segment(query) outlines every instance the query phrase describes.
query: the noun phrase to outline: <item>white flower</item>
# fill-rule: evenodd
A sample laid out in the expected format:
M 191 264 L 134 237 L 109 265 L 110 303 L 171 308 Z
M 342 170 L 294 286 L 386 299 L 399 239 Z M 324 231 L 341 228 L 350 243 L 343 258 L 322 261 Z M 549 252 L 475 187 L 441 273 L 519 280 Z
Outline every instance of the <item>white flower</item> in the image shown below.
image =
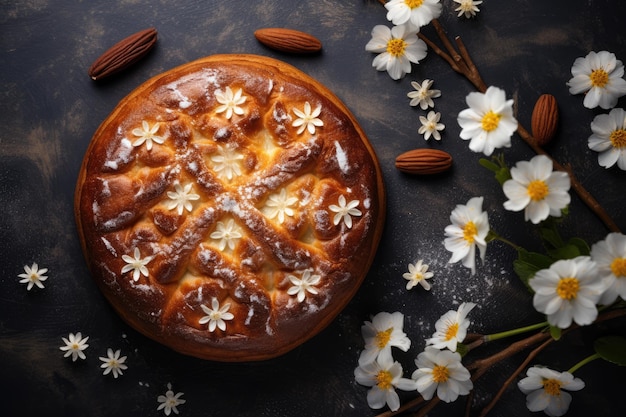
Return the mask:
M 407 97 L 411 98 L 410 106 L 415 106 L 419 105 L 422 110 L 425 110 L 430 107 L 434 107 L 433 98 L 437 98 L 441 96 L 441 91 L 434 89 L 430 89 L 434 81 L 433 80 L 425 79 L 421 85 L 416 81 L 412 81 L 411 84 L 415 90 L 407 93 Z
M 88 341 L 89 337 L 82 338 L 81 332 L 75 333 L 77 334 L 70 333 L 69 338 L 61 337 L 65 345 L 60 347 L 60 351 L 65 351 L 64 357 L 68 357 L 71 355 L 72 361 L 76 361 L 79 358 L 84 360 L 87 357 L 83 351 L 88 348 L 89 345 L 86 342 Z
M 292 127 L 300 127 L 297 131 L 298 135 L 304 132 L 305 128 L 311 135 L 315 134 L 316 127 L 320 127 L 323 126 L 323 121 L 317 117 L 321 114 L 321 105 L 318 105 L 312 112 L 311 104 L 307 101 L 304 105 L 303 110 L 298 109 L 294 107 L 293 111 L 298 118 L 292 122 Z
M 216 328 L 216 327 L 225 332 L 226 326 L 225 321 L 234 319 L 234 315 L 228 311 L 230 308 L 231 304 L 227 303 L 220 307 L 220 302 L 213 296 L 211 308 L 208 307 L 203 304 L 200 306 L 206 315 L 202 317 L 199 321 L 200 324 L 204 324 L 209 323 L 208 329 L 212 333 Z
M 445 125 L 440 123 L 439 122 L 441 115 L 439 112 L 429 111 L 426 117 L 422 116 L 418 117 L 422 125 L 418 130 L 418 133 L 424 135 L 424 139 L 427 140 L 429 139 L 431 135 L 437 140 L 441 140 L 441 136 L 439 132 L 445 128 Z
M 18 277 L 22 278 L 19 283 L 27 284 L 27 290 L 31 290 L 35 286 L 42 289 L 44 288 L 43 281 L 47 280 L 48 276 L 42 275 L 48 272 L 48 268 L 39 268 L 37 263 L 33 263 L 31 267 L 27 266 L 27 265 L 23 267 L 25 272 L 26 273 L 18 274 Z
M 483 3 L 483 1 L 469 0 L 452 0 L 460 5 L 454 10 L 458 12 L 457 18 L 463 16 L 466 18 L 470 18 L 475 16 L 480 11 L 477 6 Z
M 124 363 L 128 357 L 124 356 L 120 357 L 121 350 L 117 349 L 114 353 L 111 348 L 107 348 L 107 357 L 98 357 L 104 363 L 100 365 L 104 370 L 103 375 L 108 375 L 106 374 L 112 373 L 113 377 L 116 378 L 124 373 L 122 371 L 128 368 Z
M 472 92 L 467 95 L 466 102 L 469 108 L 461 111 L 458 116 L 457 120 L 462 129 L 460 135 L 463 140 L 470 140 L 469 148 L 475 152 L 482 152 L 489 157 L 497 147 L 511 147 L 511 137 L 516 130 L 518 125 L 517 121 L 513 116 L 513 100 L 506 100 L 505 91 L 496 87 L 490 86 L 484 94 L 479 92 Z
M 426 290 L 430 290 L 431 287 L 427 280 L 433 277 L 435 275 L 431 272 L 427 272 L 430 265 L 423 264 L 423 260 L 420 259 L 415 265 L 410 263 L 408 266 L 408 272 L 403 274 L 403 278 L 407 280 L 406 288 L 408 291 L 419 284 Z
M 395 25 L 403 24 L 409 22 L 418 27 L 425 26 L 434 19 L 439 17 L 442 11 L 442 7 L 438 0 L 391 0 L 385 4 L 385 8 L 389 11 L 385 17 Z
M 127 264 L 122 268 L 121 273 L 124 274 L 132 270 L 134 275 L 132 277 L 134 281 L 138 281 L 141 275 L 148 277 L 149 272 L 146 266 L 155 256 L 148 256 L 142 259 L 141 254 L 139 248 L 135 247 L 134 250 L 134 258 L 128 255 L 122 255 L 122 258 Z
M 410 347 L 411 341 L 403 331 L 403 323 L 404 317 L 402 313 L 398 312 L 390 313 L 384 312 L 380 312 L 373 317 L 371 321 L 365 321 L 361 329 L 365 347 L 359 358 L 359 364 L 364 365 L 364 364 L 374 362 L 377 357 L 383 357 L 385 362 L 391 361 L 392 355 L 391 348 L 396 347 L 406 352 Z
M 341 221 L 343 219 L 345 225 L 349 228 L 351 228 L 353 223 L 351 215 L 352 216 L 358 217 L 362 215 L 362 212 L 356 208 L 359 204 L 359 200 L 351 200 L 348 204 L 344 195 L 340 195 L 338 199 L 339 205 L 330 205 L 329 208 L 332 212 L 336 213 L 333 219 L 333 224 L 338 225 Z
M 234 176 L 238 176 L 242 174 L 239 160 L 244 160 L 244 156 L 232 149 L 218 145 L 218 154 L 211 156 L 211 161 L 215 164 L 214 169 L 220 178 L 226 178 L 229 182 Z
M 620 107 L 612 110 L 607 114 L 601 114 L 596 116 L 591 123 L 591 129 L 593 133 L 588 140 L 588 147 L 594 151 L 599 152 L 598 159 L 599 166 L 609 168 L 616 164 L 622 170 L 626 170 L 626 111 Z
M 193 206 L 191 202 L 200 199 L 199 195 L 191 192 L 192 187 L 192 183 L 189 183 L 183 187 L 178 182 L 174 186 L 176 191 L 168 191 L 167 194 L 171 201 L 170 200 L 167 204 L 168 211 L 176 208 L 179 215 L 181 215 L 185 209 L 191 213 Z
M 298 198 L 292 196 L 289 197 L 285 188 L 282 188 L 279 193 L 275 193 L 270 195 L 266 204 L 266 213 L 270 219 L 277 217 L 280 224 L 284 223 L 285 215 L 292 217 L 294 215 L 294 211 L 291 206 L 298 202 Z
M 373 59 L 372 66 L 379 71 L 387 71 L 389 75 L 392 79 L 397 80 L 401 78 L 406 74 L 411 72 L 411 63 L 419 63 L 419 61 L 426 57 L 427 51 L 427 47 L 425 43 L 417 37 L 416 31 L 406 25 L 395 26 L 391 29 L 384 25 L 376 25 L 371 32 L 372 37 L 365 47 L 366 51 L 380 54 Z
M 574 378 L 572 374 L 568 372 L 559 372 L 546 368 L 537 366 L 533 366 L 527 370 L 527 376 L 518 382 L 518 388 L 525 394 L 527 394 L 526 403 L 528 409 L 532 412 L 542 411 L 549 416 L 563 416 L 567 411 L 571 402 L 571 395 L 563 390 L 576 391 L 583 389 L 585 385 L 583 381 L 578 378 Z
M 620 296 L 622 300 L 626 300 L 626 236 L 620 233 L 609 233 L 605 240 L 593 244 L 591 250 L 591 258 L 597 265 L 597 273 L 606 280 L 607 288 L 602 295 L 598 304 L 607 305 L 612 303 Z
M 570 94 L 576 94 L 585 93 L 585 97 L 583 103 L 584 107 L 592 109 L 598 106 L 604 109 L 609 109 L 614 107 L 617 103 L 618 98 L 626 94 L 626 81 L 622 78 L 624 74 L 624 67 L 621 61 L 616 59 L 615 54 L 605 51 L 596 52 L 592 51 L 585 57 L 580 57 L 575 60 L 571 69 L 572 77 L 567 83 Z
M 158 411 L 163 409 L 166 416 L 170 415 L 172 411 L 176 414 L 179 414 L 177 407 L 178 406 L 185 403 L 187 400 L 180 398 L 185 393 L 181 392 L 175 394 L 172 390 L 171 382 L 166 385 L 168 389 L 164 395 L 159 395 L 156 400 L 160 403 L 157 409 Z
M 596 305 L 607 286 L 606 279 L 598 274 L 596 263 L 587 256 L 580 256 L 576 258 L 556 261 L 549 268 L 538 271 L 528 283 L 535 293 L 533 297 L 533 304 L 536 310 L 547 315 L 548 322 L 552 325 L 564 329 L 569 327 L 573 321 L 582 326 L 590 324 L 594 321 L 598 313 Z
M 232 117 L 233 113 L 240 115 L 244 114 L 243 109 L 239 105 L 243 104 L 246 100 L 246 96 L 242 96 L 242 89 L 238 89 L 234 94 L 231 88 L 227 86 L 224 92 L 220 89 L 215 91 L 215 98 L 221 105 L 215 109 L 216 113 L 226 112 L 226 118 L 229 119 Z
M 215 240 L 219 240 L 218 247 L 220 251 L 223 251 L 227 245 L 230 250 L 234 250 L 236 241 L 242 237 L 241 230 L 235 223 L 233 219 L 229 219 L 229 220 L 225 225 L 222 221 L 218 221 L 216 226 L 216 230 L 211 233 L 210 237 Z
M 504 203 L 504 208 L 511 211 L 524 211 L 525 220 L 536 224 L 548 218 L 547 216 L 560 217 L 562 209 L 570 203 L 570 196 L 568 192 L 570 188 L 570 179 L 567 173 L 560 171 L 553 171 L 553 163 L 546 155 L 537 155 L 529 161 L 520 161 L 510 171 L 512 179 L 507 180 L 503 185 L 503 192 L 509 200 Z
M 470 322 L 467 318 L 468 313 L 475 307 L 475 304 L 470 302 L 463 303 L 459 306 L 457 311 L 451 310 L 444 314 L 440 318 L 435 324 L 436 331 L 431 338 L 426 340 L 426 344 L 438 349 L 442 349 L 446 348 L 454 352 L 456 351 L 458 343 L 462 343 L 466 336 Z
M 443 401 L 448 403 L 456 400 L 459 395 L 467 395 L 474 386 L 470 378 L 470 372 L 462 365 L 460 354 L 446 350 L 439 350 L 432 347 L 426 347 L 425 351 L 420 353 L 415 361 L 418 368 L 412 375 L 412 379 L 416 380 L 417 390 L 425 400 L 430 400 L 436 391 L 439 398 Z
M 400 405 L 400 401 L 398 395 L 395 391 L 396 388 L 404 391 L 412 391 L 416 389 L 415 382 L 410 379 L 402 377 L 403 372 L 401 364 L 390 357 L 392 356 L 380 356 L 374 361 L 361 364 L 354 371 L 355 380 L 360 384 L 365 386 L 372 387 L 367 394 L 367 401 L 369 406 L 374 409 L 381 409 L 387 404 L 392 412 L 399 409 Z
M 147 150 L 151 150 L 154 142 L 161 144 L 165 142 L 165 137 L 160 136 L 156 135 L 159 129 L 159 124 L 155 123 L 151 128 L 148 122 L 144 120 L 142 123 L 142 128 L 136 128 L 132 130 L 132 135 L 139 137 L 131 144 L 136 147 L 141 146 L 145 141 Z
M 455 263 L 462 259 L 462 264 L 466 267 L 470 268 L 473 275 L 475 272 L 475 257 L 476 247 L 478 247 L 481 260 L 484 261 L 487 243 L 485 239 L 489 231 L 488 217 L 487 213 L 482 211 L 482 207 L 483 197 L 475 197 L 470 199 L 466 205 L 457 205 L 451 214 L 450 219 L 452 223 L 445 228 L 445 232 L 446 238 L 444 242 L 445 248 L 452 253 L 449 263 Z
M 321 276 L 316 274 L 314 276 L 311 269 L 307 269 L 302 272 L 301 279 L 293 275 L 288 275 L 288 277 L 293 286 L 288 289 L 287 293 L 290 295 L 297 295 L 298 302 L 304 301 L 307 292 L 311 294 L 318 294 L 317 288 L 313 288 L 321 281 Z

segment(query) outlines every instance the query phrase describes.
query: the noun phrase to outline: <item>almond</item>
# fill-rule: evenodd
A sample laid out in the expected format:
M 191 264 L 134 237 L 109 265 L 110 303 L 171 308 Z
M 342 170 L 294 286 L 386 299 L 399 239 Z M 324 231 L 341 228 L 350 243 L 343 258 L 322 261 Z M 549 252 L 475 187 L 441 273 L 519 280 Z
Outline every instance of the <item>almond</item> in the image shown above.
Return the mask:
M 292 29 L 280 28 L 263 28 L 255 31 L 254 35 L 258 41 L 268 47 L 279 51 L 291 53 L 312 53 L 320 51 L 322 47 L 321 41 L 315 37 L 307 33 Z
M 539 146 L 543 146 L 550 142 L 553 138 L 555 136 L 559 120 L 559 113 L 556 99 L 553 95 L 547 94 L 543 94 L 538 99 L 533 110 L 531 120 L 531 126 L 532 134 Z
M 134 64 L 146 55 L 153 47 L 157 40 L 157 30 L 154 28 L 148 28 L 127 37 L 115 44 L 102 54 L 90 67 L 88 73 L 93 80 L 99 80 L 117 73 Z
M 435 149 L 424 148 L 407 151 L 396 158 L 395 165 L 397 169 L 405 173 L 421 175 L 429 175 L 444 172 L 451 168 L 452 164 L 452 157 L 447 152 Z

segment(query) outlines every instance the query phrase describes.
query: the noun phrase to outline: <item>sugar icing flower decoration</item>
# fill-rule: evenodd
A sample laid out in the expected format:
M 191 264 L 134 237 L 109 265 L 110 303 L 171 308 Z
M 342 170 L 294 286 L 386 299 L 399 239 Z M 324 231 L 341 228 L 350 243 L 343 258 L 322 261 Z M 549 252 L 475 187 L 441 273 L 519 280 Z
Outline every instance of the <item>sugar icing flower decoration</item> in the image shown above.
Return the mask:
M 533 303 L 536 310 L 547 315 L 547 320 L 551 325 L 564 329 L 569 327 L 573 321 L 580 326 L 591 324 L 596 318 L 598 313 L 596 305 L 602 294 L 606 290 L 608 283 L 604 276 L 598 274 L 597 265 L 587 256 L 580 256 L 572 259 L 560 260 L 553 263 L 549 268 L 540 270 L 527 282 L 534 292 Z
M 543 411 L 549 416 L 561 416 L 565 414 L 569 408 L 572 398 L 570 394 L 565 391 L 578 391 L 586 387 L 582 379 L 576 378 L 569 372 L 559 372 L 545 367 L 533 366 L 527 370 L 526 377 L 518 382 L 518 387 L 526 396 L 526 404 L 528 409 L 533 412 Z
M 593 51 L 588 53 L 585 57 L 580 57 L 575 60 L 571 70 L 572 77 L 567 83 L 570 94 L 585 94 L 583 102 L 584 107 L 592 109 L 599 106 L 604 109 L 609 109 L 614 107 L 617 103 L 618 98 L 626 94 L 626 81 L 622 78 L 624 74 L 624 67 L 622 61 L 616 59 L 615 54 L 605 51 L 595 52 Z
M 401 79 L 406 74 L 411 72 L 411 63 L 420 63 L 418 62 L 427 56 L 427 47 L 423 40 L 418 38 L 415 30 L 407 25 L 401 25 L 390 28 L 384 25 L 376 25 L 371 32 L 372 39 L 366 44 L 365 50 L 369 52 L 378 53 L 371 64 L 379 71 L 387 71 L 390 77 L 395 80 Z
M 302 272 L 300 278 L 291 274 L 287 276 L 292 285 L 287 292 L 290 295 L 295 295 L 298 301 L 299 302 L 303 302 L 307 294 L 318 294 L 318 290 L 314 287 L 321 281 L 321 276 L 317 274 L 313 274 L 311 269 L 307 269 Z
M 358 217 L 362 215 L 362 212 L 356 208 L 359 204 L 359 200 L 352 200 L 348 203 L 344 195 L 340 195 L 338 199 L 338 205 L 332 204 L 329 207 L 330 210 L 335 213 L 333 220 L 333 224 L 337 225 L 343 220 L 346 227 L 351 228 L 353 224 L 352 218 L 353 216 Z
M 89 336 L 83 338 L 81 332 L 77 332 L 76 334 L 72 333 L 69 334 L 68 338 L 62 337 L 64 345 L 59 348 L 60 350 L 65 352 L 64 357 L 71 357 L 73 362 L 74 362 L 79 358 L 84 360 L 86 357 L 84 350 L 90 346 L 87 343 Z
M 229 219 L 226 223 L 219 221 L 217 222 L 215 231 L 211 233 L 210 238 L 218 241 L 218 247 L 220 251 L 223 251 L 227 246 L 230 250 L 234 250 L 237 240 L 242 237 L 241 229 L 235 223 L 233 219 Z
M 155 123 L 152 127 L 148 122 L 144 120 L 141 128 L 136 128 L 132 130 L 132 134 L 138 138 L 131 144 L 135 147 L 140 146 L 145 143 L 146 144 L 146 148 L 149 152 L 153 146 L 153 142 L 159 144 L 163 144 L 166 138 L 162 136 L 156 135 L 159 129 L 159 123 Z
M 484 2 L 480 0 L 479 1 L 473 0 L 452 0 L 456 3 L 460 5 L 454 10 L 458 12 L 457 18 L 463 16 L 466 18 L 471 18 L 475 16 L 480 11 L 478 6 Z
M 156 410 L 163 410 L 165 415 L 168 416 L 173 412 L 176 414 L 179 414 L 177 407 L 182 404 L 186 403 L 186 400 L 181 398 L 184 394 L 183 392 L 174 393 L 171 383 L 167 383 L 167 390 L 165 395 L 160 395 L 156 398 L 159 405 Z
M 379 356 L 375 361 L 361 364 L 354 371 L 355 380 L 360 384 L 371 388 L 367 394 L 367 404 L 373 409 L 380 409 L 387 405 L 391 411 L 399 410 L 400 404 L 399 396 L 395 390 L 412 391 L 416 389 L 414 381 L 408 378 L 402 378 L 403 370 L 401 364 L 390 357 L 392 356 Z
M 390 313 L 386 312 L 381 312 L 372 317 L 371 321 L 365 321 L 361 329 L 362 334 L 365 344 L 365 348 L 362 352 L 359 358 L 359 364 L 362 365 L 373 362 L 378 358 L 382 356 L 386 364 L 392 359 L 392 346 L 406 352 L 410 348 L 411 342 L 403 330 L 404 315 L 399 312 Z
M 466 205 L 458 204 L 452 212 L 450 218 L 452 224 L 445 227 L 445 233 L 446 237 L 444 241 L 445 248 L 452 253 L 449 263 L 454 263 L 461 261 L 464 266 L 471 269 L 473 275 L 475 272 L 475 260 L 476 248 L 478 247 L 481 260 L 484 261 L 486 250 L 486 238 L 490 228 L 488 222 L 488 214 L 482 210 L 483 197 L 475 197 L 470 199 Z
M 386 17 L 390 21 L 395 25 L 400 25 L 409 22 L 418 27 L 424 26 L 428 24 L 434 19 L 439 17 L 443 8 L 438 0 L 391 0 L 384 5 L 388 11 Z
M 408 272 L 403 273 L 403 278 L 407 280 L 406 289 L 409 290 L 418 285 L 420 285 L 426 290 L 430 290 L 431 286 L 427 280 L 434 276 L 433 272 L 428 272 L 429 265 L 423 263 L 423 260 L 419 259 L 415 264 L 409 263 L 408 268 Z
M 121 356 L 121 350 L 117 350 L 114 352 L 111 348 L 107 348 L 107 357 L 99 357 L 100 361 L 102 361 L 101 368 L 104 368 L 103 375 L 107 375 L 111 373 L 115 379 L 116 378 L 122 375 L 124 370 L 128 368 L 125 362 L 128 356 Z
M 424 140 L 429 140 L 431 136 L 436 140 L 441 140 L 441 136 L 439 132 L 445 129 L 445 125 L 439 122 L 441 116 L 440 112 L 429 111 L 427 117 L 419 116 L 419 119 L 422 125 L 418 130 L 418 133 L 424 135 Z
M 149 272 L 146 266 L 155 256 L 148 256 L 144 258 L 141 258 L 141 253 L 138 247 L 134 247 L 133 257 L 126 254 L 122 255 L 122 259 L 126 262 L 126 265 L 122 268 L 121 273 L 124 274 L 130 271 L 134 271 L 132 277 L 134 281 L 138 281 L 141 275 L 147 277 L 149 276 Z
M 224 91 L 220 89 L 215 91 L 215 98 L 221 105 L 215 109 L 215 113 L 225 113 L 226 118 L 230 120 L 233 114 L 244 115 L 244 110 L 240 105 L 246 102 L 247 97 L 243 95 L 242 89 L 237 89 L 234 93 L 228 85 Z
M 419 106 L 422 110 L 426 110 L 430 107 L 434 107 L 434 103 L 433 99 L 441 96 L 441 91 L 436 89 L 431 89 L 434 82 L 434 80 L 425 79 L 421 84 L 416 81 L 412 81 L 411 85 L 415 90 L 407 93 L 407 97 L 411 99 L 409 104 L 412 106 Z
M 452 352 L 448 350 L 441 350 L 431 347 L 427 347 L 424 351 L 419 354 L 415 362 L 418 369 L 413 372 L 412 378 L 416 383 L 418 392 L 422 395 L 425 400 L 430 400 L 436 392 L 439 399 L 447 403 L 455 401 L 459 395 L 467 395 L 474 386 L 470 378 L 470 372 L 461 364 L 461 355 L 456 352 Z
M 470 322 L 467 318 L 468 313 L 475 307 L 475 304 L 470 302 L 464 302 L 459 307 L 457 311 L 451 310 L 444 314 L 435 324 L 435 332 L 432 337 L 426 340 L 426 344 L 437 349 L 446 349 L 456 352 L 458 343 L 462 343 L 466 336 Z
M 27 265 L 23 266 L 25 273 L 18 274 L 18 277 L 23 278 L 18 282 L 23 284 L 27 284 L 27 290 L 29 291 L 35 286 L 43 290 L 44 286 L 43 281 L 46 281 L 48 277 L 44 274 L 48 272 L 48 268 L 43 268 L 39 269 L 38 263 L 33 263 L 30 267 Z
M 193 208 L 192 202 L 200 199 L 199 195 L 192 192 L 192 188 L 193 184 L 188 182 L 184 187 L 179 183 L 174 184 L 174 191 L 168 191 L 167 195 L 170 200 L 167 203 L 167 209 L 170 210 L 176 209 L 178 214 L 181 215 L 185 209 L 189 212 L 191 212 Z
M 513 100 L 506 100 L 505 91 L 491 85 L 484 93 L 472 92 L 467 95 L 466 102 L 469 108 L 462 110 L 459 114 L 457 120 L 461 128 L 460 137 L 464 140 L 470 140 L 469 148 L 475 152 L 482 152 L 489 157 L 496 148 L 511 147 L 511 137 L 517 128 L 518 122 L 513 116 Z
M 595 116 L 591 124 L 592 135 L 588 138 L 588 147 L 595 152 L 599 152 L 598 159 L 599 165 L 605 168 L 610 168 L 616 164 L 622 170 L 626 170 L 626 111 L 621 108 L 616 108 L 611 110 L 608 114 L 602 114 Z
M 503 185 L 503 192 L 509 200 L 504 202 L 504 208 L 511 211 L 524 211 L 525 220 L 537 224 L 550 216 L 561 217 L 561 212 L 570 202 L 571 197 L 568 192 L 570 188 L 570 179 L 567 173 L 560 171 L 553 171 L 553 163 L 546 155 L 537 155 L 529 161 L 519 161 L 510 171 L 512 179 L 505 181 Z
M 217 327 L 224 332 L 226 329 L 226 321 L 231 320 L 235 317 L 229 310 L 232 304 L 226 303 L 221 307 L 217 298 L 213 297 L 210 308 L 203 304 L 199 305 L 206 315 L 199 320 L 199 324 L 204 324 L 208 323 L 208 330 L 212 333 Z
M 292 127 L 298 127 L 297 133 L 298 135 L 302 133 L 306 130 L 312 135 L 315 134 L 316 127 L 323 127 L 323 121 L 318 117 L 321 113 L 322 106 L 318 104 L 314 110 L 311 105 L 307 100 L 304 104 L 303 109 L 293 108 L 293 112 L 295 113 L 297 117 L 292 123 Z
M 224 178 L 230 181 L 236 176 L 240 176 L 242 173 L 240 163 L 244 158 L 242 154 L 228 147 L 218 145 L 217 154 L 211 156 L 211 160 L 214 164 L 214 170 L 220 178 Z
M 286 189 L 282 188 L 280 192 L 272 194 L 269 196 L 265 206 L 265 211 L 270 219 L 277 218 L 280 224 L 284 223 L 286 216 L 292 217 L 295 213 L 292 206 L 298 202 L 298 198 L 288 195 Z
M 592 245 L 590 254 L 591 258 L 596 264 L 598 268 L 597 273 L 606 280 L 607 287 L 598 301 L 600 305 L 611 305 L 619 296 L 622 300 L 626 300 L 626 236 L 620 233 L 613 232 L 607 235 L 605 239 Z

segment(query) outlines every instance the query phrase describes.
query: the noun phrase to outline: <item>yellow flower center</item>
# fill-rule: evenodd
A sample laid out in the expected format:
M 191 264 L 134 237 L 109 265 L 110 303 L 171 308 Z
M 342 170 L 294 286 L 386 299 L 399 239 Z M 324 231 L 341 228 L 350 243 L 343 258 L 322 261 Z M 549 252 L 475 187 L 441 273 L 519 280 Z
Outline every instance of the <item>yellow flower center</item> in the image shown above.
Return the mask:
M 626 258 L 615 258 L 612 262 L 610 266 L 612 272 L 617 278 L 626 277 Z
M 579 290 L 579 283 L 578 279 L 571 277 L 565 277 L 567 278 L 562 278 L 559 282 L 557 286 L 556 291 L 559 297 L 565 300 L 570 300 L 576 298 L 577 294 Z
M 377 373 L 376 378 L 377 385 L 379 389 L 384 390 L 388 390 L 392 388 L 392 376 L 390 372 L 386 370 L 382 370 Z
M 446 341 L 450 340 L 455 337 L 456 337 L 458 331 L 459 325 L 458 323 L 455 323 L 448 327 L 445 334 L 445 339 Z
M 386 51 L 391 55 L 395 57 L 399 57 L 403 56 L 407 45 L 405 41 L 402 39 L 392 39 L 387 42 L 387 46 Z
M 423 3 L 424 0 L 405 0 L 405 4 L 410 8 L 412 9 L 420 7 Z
M 527 188 L 527 192 L 530 197 L 532 201 L 539 201 L 544 199 L 549 193 L 549 189 L 546 183 L 542 180 L 534 180 L 529 183 Z
M 561 392 L 560 387 L 561 387 L 561 383 L 557 380 L 553 379 L 547 379 L 543 381 L 543 386 L 546 393 L 553 396 L 559 396 Z
M 603 88 L 608 82 L 609 78 L 609 74 L 603 69 L 596 69 L 591 72 L 590 76 L 591 83 L 593 87 L 598 87 Z
M 477 229 L 475 224 L 471 221 L 468 221 L 463 228 L 463 237 L 469 244 L 473 244 L 475 240 L 475 237 L 477 233 Z
M 377 347 L 381 349 L 385 347 L 388 343 L 390 339 L 391 334 L 393 330 L 393 328 L 386 329 L 388 330 L 378 332 L 375 337 Z
M 499 122 L 501 118 L 501 115 L 494 112 L 490 110 L 490 111 L 486 113 L 483 117 L 481 122 L 483 130 L 490 132 L 494 130 L 498 127 Z
M 613 147 L 617 148 L 621 148 L 626 147 L 626 130 L 622 129 L 617 129 L 619 130 L 615 130 L 611 133 L 609 138 L 611 142 Z
M 433 369 L 432 373 L 434 382 L 439 383 L 443 383 L 447 381 L 449 377 L 449 371 L 447 367 L 446 366 L 436 365 Z

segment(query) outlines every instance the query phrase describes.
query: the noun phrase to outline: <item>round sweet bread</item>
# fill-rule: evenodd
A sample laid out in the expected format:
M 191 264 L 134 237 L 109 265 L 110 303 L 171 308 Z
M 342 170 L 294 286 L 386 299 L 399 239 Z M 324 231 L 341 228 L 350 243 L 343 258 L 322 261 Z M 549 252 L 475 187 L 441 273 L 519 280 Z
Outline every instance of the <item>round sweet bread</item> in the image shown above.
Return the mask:
M 328 325 L 352 298 L 370 267 L 383 229 L 385 207 L 383 182 L 375 153 L 351 112 L 327 88 L 292 66 L 270 58 L 252 55 L 214 55 L 181 66 L 148 80 L 120 102 L 95 133 L 84 158 L 75 194 L 75 214 L 85 257 L 97 285 L 123 319 L 141 333 L 184 354 L 217 361 L 260 360 L 278 356 L 306 341 Z

